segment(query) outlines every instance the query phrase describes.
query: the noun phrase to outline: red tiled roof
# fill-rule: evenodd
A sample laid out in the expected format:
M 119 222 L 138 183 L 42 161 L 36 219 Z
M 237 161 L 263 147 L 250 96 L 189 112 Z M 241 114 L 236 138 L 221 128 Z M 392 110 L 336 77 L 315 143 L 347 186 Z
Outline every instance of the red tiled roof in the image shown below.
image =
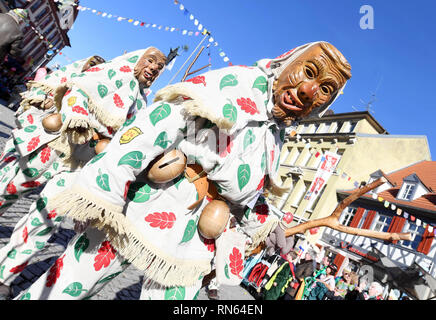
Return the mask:
M 395 187 L 378 193 L 378 196 L 391 203 L 412 207 L 419 209 L 423 209 L 436 212 L 436 161 L 422 161 L 398 170 L 386 175 L 389 181 L 395 183 Z M 431 192 L 423 195 L 420 197 L 412 201 L 399 200 L 396 197 L 403 183 L 403 178 L 415 173 L 421 181 Z M 368 198 L 373 198 L 369 193 L 362 196 Z M 358 189 L 343 191 L 347 193 L 351 193 Z
M 436 192 L 436 161 L 422 161 L 415 164 L 398 170 L 387 175 L 389 179 L 394 182 L 399 186 L 401 186 L 403 178 L 407 177 L 411 174 L 415 173 L 419 178 L 424 185 L 434 191 L 431 192 Z

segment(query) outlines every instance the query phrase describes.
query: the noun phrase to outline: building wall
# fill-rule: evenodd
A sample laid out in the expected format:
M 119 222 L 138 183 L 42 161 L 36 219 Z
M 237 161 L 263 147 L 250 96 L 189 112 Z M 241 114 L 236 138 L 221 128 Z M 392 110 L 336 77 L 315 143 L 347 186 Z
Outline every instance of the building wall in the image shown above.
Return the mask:
M 290 191 L 281 198 L 269 197 L 274 205 L 284 212 L 291 211 L 294 215 L 294 224 L 330 215 L 337 205 L 336 189 L 355 189 L 354 181 L 367 181 L 370 174 L 379 169 L 389 172 L 422 160 L 431 160 L 428 144 L 425 136 L 405 136 L 378 134 L 386 131 L 377 125 L 372 117 L 362 117 L 362 113 L 357 113 L 355 118 L 348 114 L 346 119 L 340 114 L 329 116 L 327 120 L 302 123 L 297 129 L 297 133 L 306 141 L 291 138 L 285 143 L 281 152 L 279 175 L 283 187 L 288 187 Z M 331 176 L 318 199 L 311 208 L 305 209 L 309 201 L 303 199 L 304 195 L 314 178 L 321 156 L 316 157 L 316 151 L 329 151 L 342 154 L 342 158 L 338 164 L 336 173 Z M 325 228 L 321 228 L 321 231 L 312 236 L 306 231 L 306 237 L 311 243 L 315 243 L 321 236 Z M 339 127 L 339 132 L 326 136 L 323 127 L 326 123 L 330 123 L 330 132 Z M 357 122 L 352 132 L 340 132 L 349 130 L 352 122 Z M 341 177 L 342 172 L 353 178 L 349 180 Z M 306 147 L 308 140 L 312 148 Z M 315 130 L 322 132 L 318 135 Z M 340 121 L 341 125 L 337 125 Z
M 29 2 L 25 1 L 17 1 L 16 3 L 17 7 L 28 9 L 30 19 L 34 26 L 50 43 L 44 42 L 30 27 L 24 28 L 24 35 L 22 45 L 23 58 L 27 63 L 23 66 L 28 72 L 25 76 L 30 76 L 38 67 L 46 65 L 54 55 L 49 56 L 45 54 L 54 48 L 61 50 L 67 45 L 68 46 L 66 33 L 75 19 L 70 17 L 66 29 L 62 31 L 60 21 L 58 25 L 59 14 L 59 13 L 54 4 L 53 0 L 33 0 Z M 0 7 L 6 5 L 4 0 L 0 0 Z M 49 43 L 54 46 L 51 48 L 49 47 Z
M 330 229 L 328 229 L 323 236 L 324 242 L 331 242 L 331 240 L 335 240 L 336 245 L 342 241 L 350 244 L 355 248 L 363 252 L 367 252 L 371 251 L 372 246 L 381 251 L 385 255 L 400 265 L 405 267 L 410 266 L 415 262 L 434 277 L 436 277 L 436 241 L 433 242 L 429 253 L 425 255 L 402 245 L 402 241 L 400 241 L 396 244 L 386 243 L 380 240 L 371 238 L 350 235 Z M 351 255 L 343 251 L 343 255 Z

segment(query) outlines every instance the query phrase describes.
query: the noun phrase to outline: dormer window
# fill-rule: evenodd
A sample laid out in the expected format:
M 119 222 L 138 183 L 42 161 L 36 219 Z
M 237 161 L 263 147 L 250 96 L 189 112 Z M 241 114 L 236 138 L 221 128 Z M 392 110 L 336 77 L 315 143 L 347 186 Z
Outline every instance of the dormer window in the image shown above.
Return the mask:
M 408 201 L 412 200 L 412 198 L 416 188 L 416 184 L 408 183 L 404 183 L 403 188 L 402 186 L 402 191 L 400 195 L 400 199 L 404 200 L 408 200 Z

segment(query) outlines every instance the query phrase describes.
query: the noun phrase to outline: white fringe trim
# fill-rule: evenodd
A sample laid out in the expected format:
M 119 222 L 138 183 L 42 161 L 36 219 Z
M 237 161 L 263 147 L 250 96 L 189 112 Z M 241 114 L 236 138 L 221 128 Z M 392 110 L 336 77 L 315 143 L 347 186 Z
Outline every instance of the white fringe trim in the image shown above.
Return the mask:
M 251 243 L 246 245 L 245 253 L 247 257 L 256 247 L 257 247 L 263 242 L 264 242 L 271 232 L 275 229 L 279 222 L 278 218 L 274 216 L 270 216 L 267 220 L 262 226 L 262 227 L 257 230 L 255 234 L 251 235 L 250 236 L 250 237 L 252 241 Z
M 73 219 L 84 222 L 91 220 L 90 226 L 104 231 L 107 235 L 108 239 L 114 247 L 122 256 L 130 261 L 135 267 L 144 272 L 145 276 L 164 286 L 193 286 L 199 279 L 199 277 L 208 274 L 211 270 L 210 260 L 185 260 L 172 257 L 163 252 L 147 241 L 137 229 L 125 216 L 122 211 L 123 207 L 114 205 L 98 198 L 88 192 L 76 184 L 69 190 L 49 199 L 48 205 L 51 209 L 55 209 L 59 214 L 68 216 Z
M 200 96 L 193 91 L 188 89 L 182 84 L 177 84 L 165 87 L 157 92 L 153 102 L 157 102 L 162 100 L 167 101 L 172 101 L 177 99 L 178 97 L 183 96 L 189 97 L 193 100 L 186 100 L 181 104 L 187 113 L 193 116 L 199 116 L 205 118 L 209 120 L 217 125 L 219 129 L 225 130 L 229 130 L 233 127 L 234 123 L 223 117 L 220 117 L 213 113 L 206 103 L 202 100 Z

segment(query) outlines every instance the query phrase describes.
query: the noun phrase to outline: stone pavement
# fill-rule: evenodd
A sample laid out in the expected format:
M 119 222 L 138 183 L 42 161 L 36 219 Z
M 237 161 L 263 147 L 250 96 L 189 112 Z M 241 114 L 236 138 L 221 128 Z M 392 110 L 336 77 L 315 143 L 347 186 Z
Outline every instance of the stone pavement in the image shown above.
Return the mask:
M 32 258 L 26 268 L 12 284 L 13 296 L 17 296 L 22 291 L 29 287 L 38 277 L 44 273 L 61 254 L 65 249 L 69 241 L 76 233 L 72 230 L 73 225 L 70 220 L 64 219 L 59 232 L 51 237 L 48 245 L 45 249 L 41 250 L 38 256 Z M 92 300 L 138 300 L 140 296 L 142 278 L 142 273 L 133 266 L 129 266 L 124 272 L 111 281 L 97 294 L 90 299 Z M 8 209 L 4 215 L 0 217 L 0 247 L 2 247 L 8 242 L 14 227 L 18 220 L 26 214 L 32 202 L 36 200 L 41 189 L 41 187 L 28 194 Z M 3 149 L 5 142 L 10 136 L 11 130 L 15 127 L 14 112 L 2 105 L 0 100 L 0 154 Z M 239 286 L 221 286 L 219 295 L 221 300 L 255 300 L 246 290 Z M 208 300 L 205 288 L 202 288 L 197 300 Z

